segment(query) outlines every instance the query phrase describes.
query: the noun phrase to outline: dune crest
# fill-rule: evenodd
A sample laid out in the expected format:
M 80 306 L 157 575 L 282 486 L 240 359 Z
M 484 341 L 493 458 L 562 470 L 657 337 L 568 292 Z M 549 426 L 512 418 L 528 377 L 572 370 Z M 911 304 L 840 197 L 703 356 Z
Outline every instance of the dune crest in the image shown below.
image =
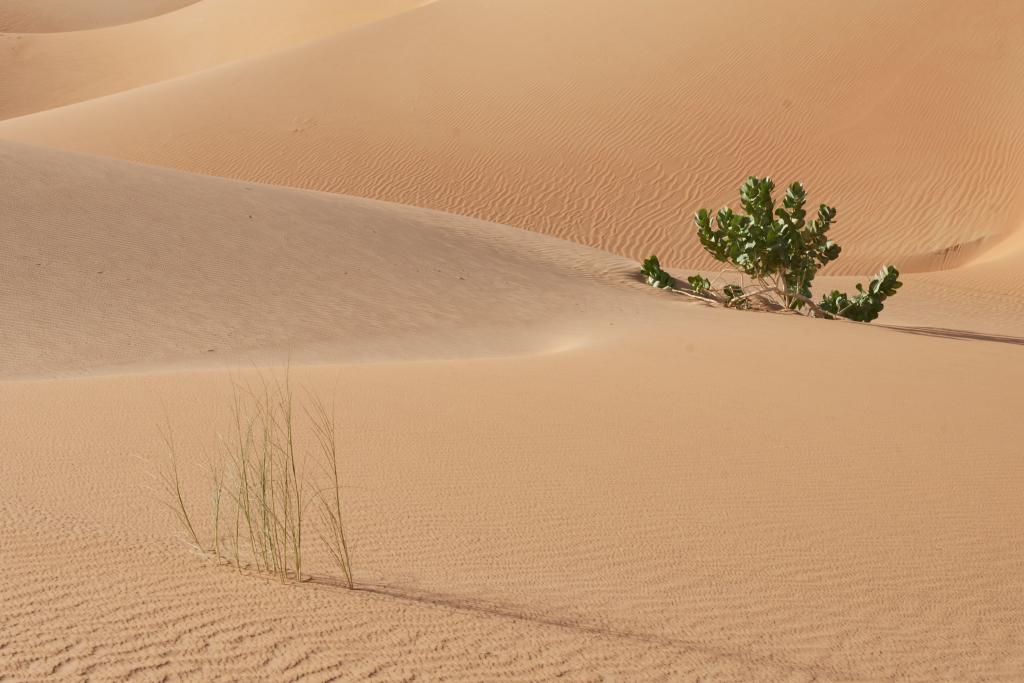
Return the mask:
M 88 30 L 138 21 L 174 11 L 202 0 L 133 0 L 129 3 L 122 0 L 0 0 L 0 33 L 40 33 Z
M 593 337 L 593 320 L 622 318 L 620 309 L 658 303 L 622 284 L 632 265 L 624 259 L 533 233 L 419 209 L 333 195 L 241 183 L 8 143 L 0 143 L 0 179 L 6 208 L 0 219 L 7 246 L 0 253 L 0 271 L 19 286 L 0 288 L 0 307 L 9 323 L 0 329 L 0 376 L 76 373 L 119 365 L 150 366 L 187 361 L 214 365 L 323 358 L 333 361 L 467 357 L 539 352 L 564 345 L 581 327 Z
M 0 103 L 0 119 L 25 115 L 199 72 L 234 61 L 283 50 L 427 4 L 428 0 L 204 0 L 175 11 L 134 23 L 89 31 L 53 34 L 0 34 L 0 88 L 5 93 Z

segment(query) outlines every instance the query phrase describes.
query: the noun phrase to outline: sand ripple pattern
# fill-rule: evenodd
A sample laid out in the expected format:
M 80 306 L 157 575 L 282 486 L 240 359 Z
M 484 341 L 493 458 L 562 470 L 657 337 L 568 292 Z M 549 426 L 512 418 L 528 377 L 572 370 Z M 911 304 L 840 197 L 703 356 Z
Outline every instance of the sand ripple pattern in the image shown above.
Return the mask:
M 670 265 L 708 267 L 692 234 L 691 215 L 697 208 L 735 201 L 737 186 L 749 172 L 805 181 L 814 201 L 829 201 L 841 209 L 835 237 L 847 248 L 836 274 L 874 272 L 885 258 L 911 271 L 951 269 L 992 248 L 1020 226 L 1024 205 L 1018 182 L 1024 162 L 1024 94 L 1016 85 L 1024 64 L 1024 6 L 1015 0 L 995 0 L 976 7 L 950 0 L 850 3 L 787 0 L 777 3 L 587 0 L 444 0 L 296 49 L 0 125 L 1 136 L 236 178 L 338 192 L 438 209 L 551 234 L 638 259 L 657 251 Z
M 527 358 L 292 369 L 295 381 L 340 399 L 359 590 L 350 594 L 322 580 L 291 588 L 204 564 L 178 543 L 178 529 L 147 492 L 146 462 L 159 457 L 154 428 L 167 406 L 187 447 L 183 468 L 189 489 L 201 483 L 205 456 L 228 415 L 228 378 L 221 372 L 144 374 L 82 379 L 0 383 L 5 440 L 0 449 L 0 574 L 0 670 L 8 680 L 97 678 L 102 679 L 428 680 L 569 680 L 1015 681 L 1024 666 L 1024 541 L 1018 405 L 997 387 L 1020 383 L 1019 347 L 981 342 L 947 341 L 868 330 L 845 347 L 846 326 L 819 327 L 807 362 L 822 363 L 838 346 L 853 365 L 871 359 L 902 382 L 900 406 L 874 400 L 878 382 L 862 373 L 839 374 L 832 400 L 805 408 L 806 425 L 835 424 L 832 415 L 855 415 L 873 429 L 848 431 L 843 439 L 807 438 L 807 430 L 779 430 L 774 414 L 747 414 L 748 429 L 733 428 L 734 392 L 713 387 L 721 364 L 705 362 L 713 342 L 730 355 L 743 341 L 704 324 L 685 335 L 693 351 L 671 355 L 656 338 Z M 702 388 L 702 412 L 651 410 L 647 385 L 635 379 L 660 373 Z M 793 343 L 792 320 L 776 318 L 762 330 L 765 353 L 774 354 Z M 959 360 L 938 377 L 932 370 L 955 343 Z M 792 391 L 809 393 L 816 379 L 798 375 Z M 319 577 L 327 567 L 314 553 L 307 565 Z M 915 421 L 914 439 L 899 437 L 907 420 Z M 765 381 L 779 381 L 785 369 L 767 370 Z M 953 399 L 962 407 L 956 416 L 942 409 Z

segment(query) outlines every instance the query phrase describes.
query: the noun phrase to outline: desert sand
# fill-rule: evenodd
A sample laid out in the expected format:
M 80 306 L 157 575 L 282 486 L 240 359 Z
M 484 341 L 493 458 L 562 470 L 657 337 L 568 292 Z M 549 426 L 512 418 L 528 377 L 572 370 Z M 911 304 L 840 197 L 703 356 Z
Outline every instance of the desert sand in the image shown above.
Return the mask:
M 197 2 L 197 0 L 133 0 L 129 2 L 122 0 L 92 0 L 84 3 L 77 0 L 3 0 L 0 4 L 0 31 L 7 33 L 41 33 L 79 31 L 132 22 L 161 15 Z
M 687 0 L 394 0 L 0 1 L 0 518 L 0 680 L 240 680 L 1019 681 L 1024 675 L 1024 397 L 1024 286 L 1023 7 L 1017 2 L 710 3 Z M 188 501 L 199 511 L 207 495 L 208 463 L 230 421 L 232 384 L 287 374 L 293 385 L 333 403 L 339 431 L 357 590 L 341 587 L 322 552 L 310 551 L 306 581 L 291 584 L 228 568 L 191 550 L 150 482 L 166 455 L 159 428 L 174 427 Z M 748 173 L 804 180 L 812 198 L 840 208 L 834 234 L 845 254 L 815 287 L 848 286 L 893 261 L 906 284 L 872 325 L 723 309 L 645 286 L 636 260 L 656 251 L 677 275 L 712 271 L 689 222 L 694 210 L 730 202 Z

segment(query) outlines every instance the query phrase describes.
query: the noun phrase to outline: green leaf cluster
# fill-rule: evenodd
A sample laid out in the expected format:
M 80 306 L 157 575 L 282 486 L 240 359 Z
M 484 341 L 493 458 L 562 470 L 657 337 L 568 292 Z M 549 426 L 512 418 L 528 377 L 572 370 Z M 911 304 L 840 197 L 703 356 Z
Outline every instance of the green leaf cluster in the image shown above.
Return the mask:
M 711 288 L 711 282 L 705 277 L 698 275 L 687 277 L 687 280 L 693 292 L 698 295 L 707 293 Z
M 643 262 L 641 270 L 642 275 L 646 277 L 646 282 L 653 287 L 658 288 L 670 288 L 674 286 L 675 282 L 674 278 L 661 268 L 657 255 L 653 255 Z
M 740 195 L 743 214 L 724 206 L 713 218 L 708 209 L 701 209 L 694 218 L 701 243 L 716 260 L 730 263 L 737 269 L 763 285 L 771 283 L 781 292 L 787 306 L 800 309 L 804 302 L 791 294 L 809 297 L 813 280 L 819 269 L 839 256 L 841 248 L 826 236 L 836 217 L 836 209 L 825 204 L 819 206 L 816 218 L 808 221 L 806 217 L 806 192 L 798 181 L 788 187 L 781 207 L 776 207 L 772 194 L 775 186 L 771 178 L 750 176 L 741 188 Z
M 819 307 L 833 316 L 840 316 L 860 322 L 869 322 L 877 318 L 884 307 L 884 301 L 895 294 L 902 284 L 899 280 L 899 271 L 890 265 L 884 267 L 870 282 L 866 290 L 860 282 L 856 286 L 858 293 L 851 298 L 846 293 L 835 290 L 821 299 Z

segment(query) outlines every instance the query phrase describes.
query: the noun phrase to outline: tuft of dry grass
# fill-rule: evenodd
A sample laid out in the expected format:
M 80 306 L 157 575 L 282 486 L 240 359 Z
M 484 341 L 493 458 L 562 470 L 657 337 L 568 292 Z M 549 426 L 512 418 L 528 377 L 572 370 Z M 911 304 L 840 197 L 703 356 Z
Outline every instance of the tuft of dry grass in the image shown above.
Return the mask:
M 166 469 L 159 477 L 165 502 L 171 508 L 190 545 L 203 553 L 234 566 L 239 571 L 246 569 L 287 581 L 303 581 L 303 554 L 307 541 L 307 511 L 312 505 L 318 514 L 317 534 L 349 588 L 354 588 L 350 551 L 344 520 L 336 426 L 333 409 L 311 393 L 303 412 L 308 418 L 316 453 L 298 453 L 294 394 L 287 374 L 283 380 L 261 376 L 258 386 L 233 383 L 232 422 L 228 435 L 221 438 L 220 451 L 206 469 L 210 487 L 209 512 L 212 539 L 203 543 L 191 510 L 191 498 L 183 488 L 177 449 L 169 426 L 162 432 L 168 455 Z M 307 481 L 306 464 L 318 464 L 316 482 Z
M 316 499 L 320 513 L 320 538 L 327 548 L 341 573 L 348 588 L 354 588 L 350 555 L 345 533 L 340 495 L 341 487 L 339 472 L 335 422 L 333 405 L 330 411 L 318 397 L 311 396 L 308 410 L 320 451 L 321 462 L 327 485 L 317 490 Z
M 167 451 L 167 469 L 159 473 L 157 477 L 159 483 L 166 495 L 164 501 L 165 505 L 170 508 L 185 532 L 189 543 L 193 548 L 201 550 L 202 546 L 192 520 L 185 494 L 182 487 L 176 447 L 172 429 L 168 423 L 166 430 L 161 430 L 161 438 Z

